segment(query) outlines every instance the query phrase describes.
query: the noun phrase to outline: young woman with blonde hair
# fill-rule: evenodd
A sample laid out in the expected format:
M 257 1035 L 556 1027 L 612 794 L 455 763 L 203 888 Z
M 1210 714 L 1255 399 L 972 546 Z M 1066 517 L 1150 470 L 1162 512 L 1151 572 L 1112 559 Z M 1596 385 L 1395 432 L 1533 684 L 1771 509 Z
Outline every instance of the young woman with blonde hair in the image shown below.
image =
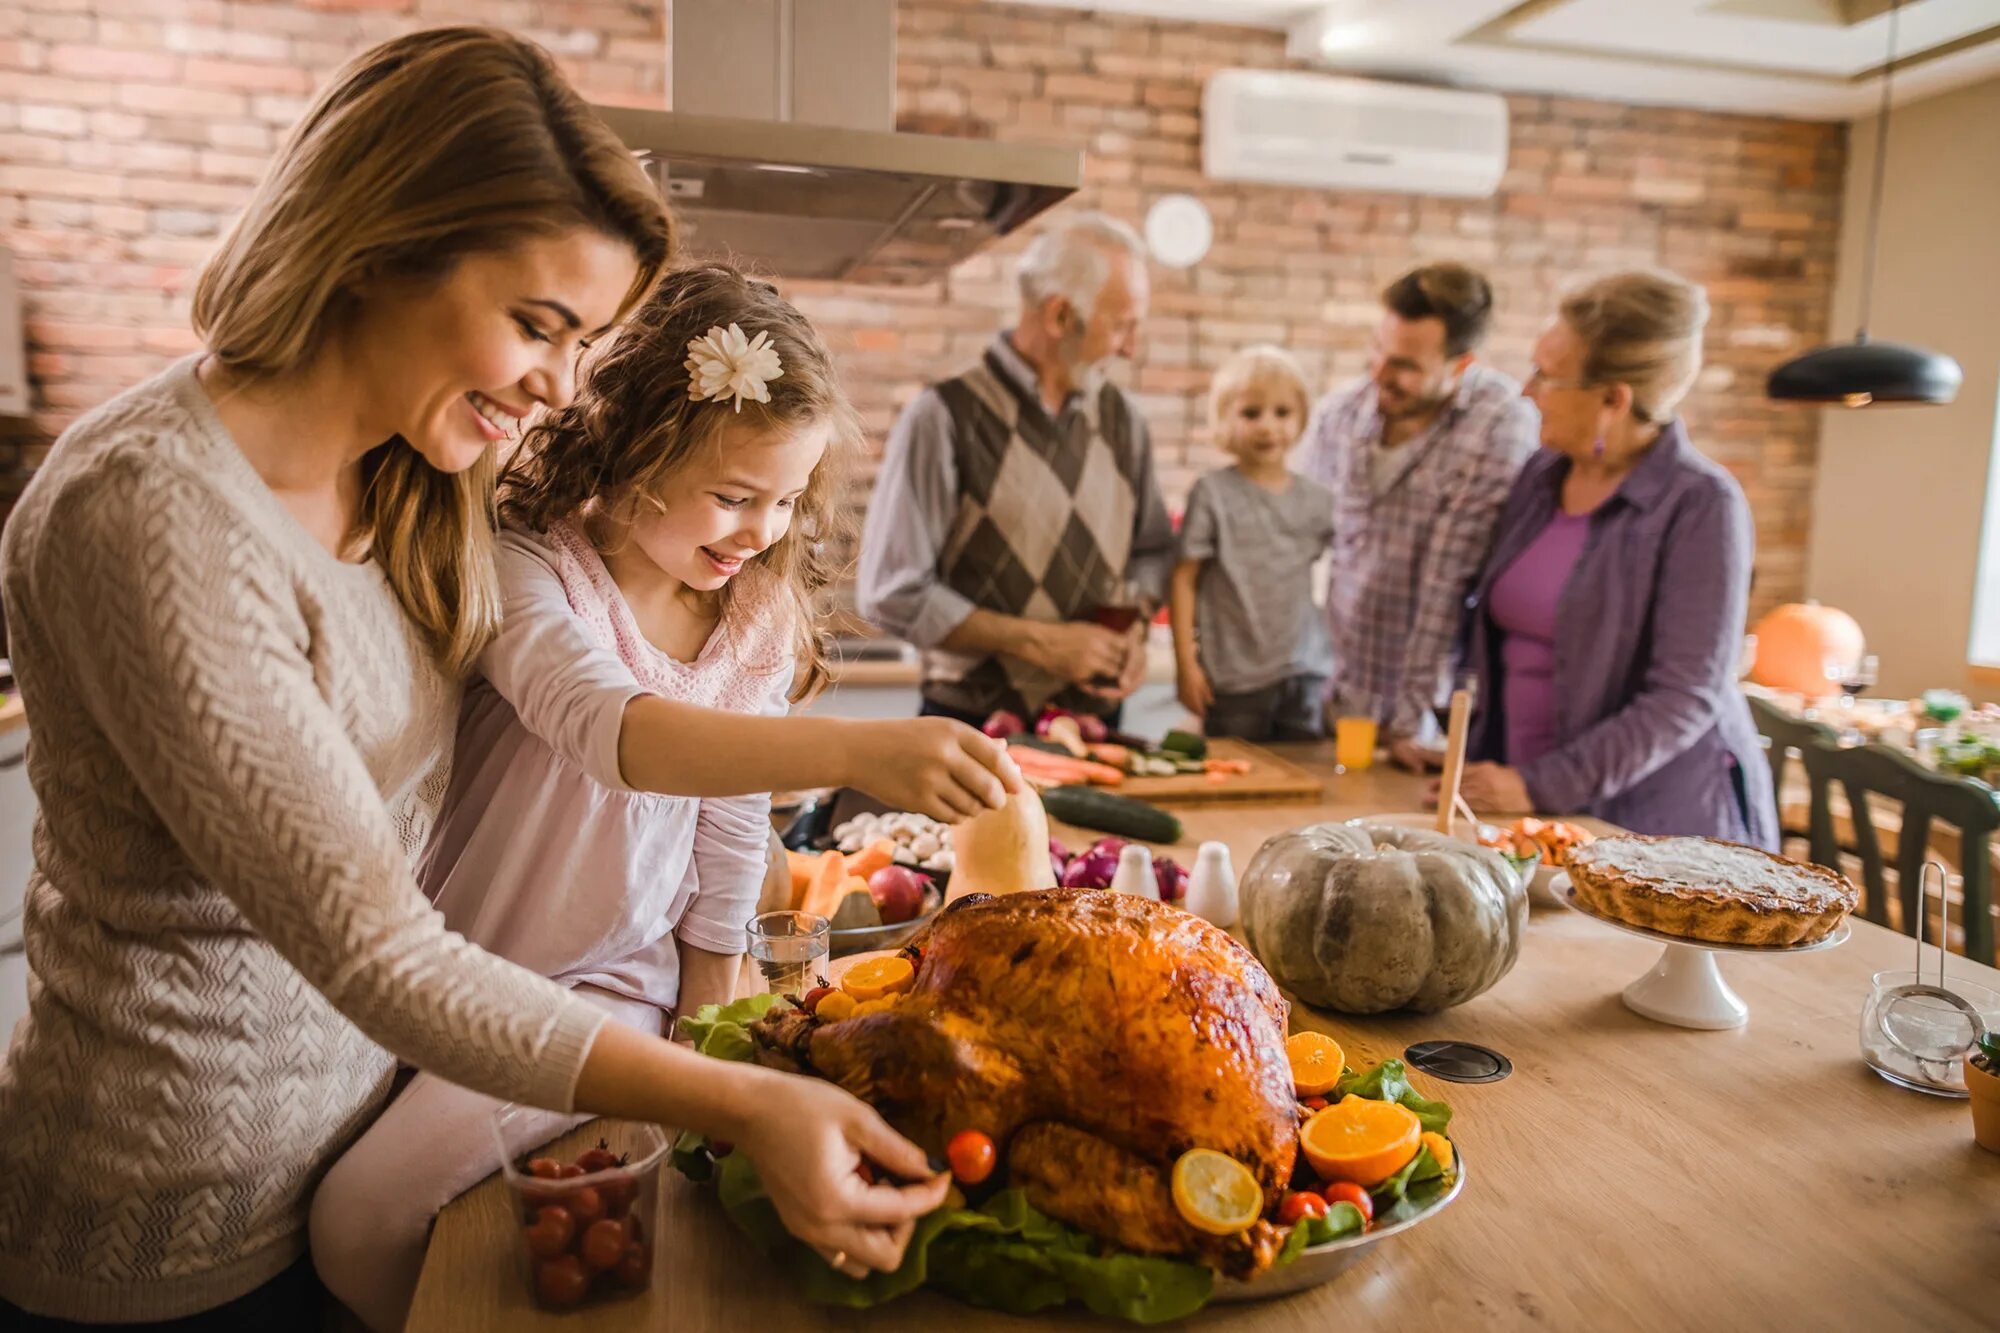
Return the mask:
M 709 1129 L 757 1159 L 788 1226 L 850 1270 L 895 1266 L 915 1217 L 940 1202 L 947 1183 L 868 1107 L 829 1086 L 741 1066 L 725 1072 L 447 931 L 412 876 L 447 783 L 460 677 L 492 638 L 501 614 L 490 527 L 495 448 L 532 412 L 569 403 L 579 349 L 615 328 L 668 260 L 673 236 L 663 206 L 627 151 L 532 44 L 487 28 L 446 28 L 390 40 L 340 70 L 297 128 L 199 282 L 194 320 L 207 348 L 87 415 L 60 439 L 7 525 L 0 563 L 13 660 L 34 732 L 29 764 L 42 812 L 26 908 L 31 1000 L 0 1081 L 0 1323 L 27 1330 L 93 1322 L 255 1329 L 309 1326 L 318 1296 L 305 1255 L 307 1196 L 322 1170 L 384 1103 L 398 1059 L 497 1098 Z M 786 754 L 748 754 L 733 769 L 708 757 L 713 725 L 787 724 L 682 708 L 677 736 L 694 756 L 682 794 L 747 791 Z M 944 735 L 909 776 L 971 805 L 1001 798 L 995 762 Z M 918 1185 L 866 1185 L 854 1172 L 862 1155 Z

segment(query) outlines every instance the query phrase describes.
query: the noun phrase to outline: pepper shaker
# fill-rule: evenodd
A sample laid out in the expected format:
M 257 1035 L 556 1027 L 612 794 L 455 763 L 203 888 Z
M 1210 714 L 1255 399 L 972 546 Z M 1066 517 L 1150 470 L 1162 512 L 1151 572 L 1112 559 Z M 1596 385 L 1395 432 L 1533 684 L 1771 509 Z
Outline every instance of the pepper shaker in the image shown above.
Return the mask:
M 1239 910 L 1238 888 L 1227 845 L 1217 840 L 1200 844 L 1190 879 L 1185 909 L 1225 930 L 1236 923 Z

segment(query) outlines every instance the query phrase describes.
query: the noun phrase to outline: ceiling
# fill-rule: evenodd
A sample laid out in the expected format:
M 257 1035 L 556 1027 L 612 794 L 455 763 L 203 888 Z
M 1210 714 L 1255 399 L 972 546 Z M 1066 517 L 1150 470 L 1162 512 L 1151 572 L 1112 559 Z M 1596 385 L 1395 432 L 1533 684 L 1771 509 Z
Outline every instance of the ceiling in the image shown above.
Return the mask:
M 1845 119 L 1874 112 L 1890 34 L 1890 0 L 1019 0 L 1024 3 L 1269 28 L 1286 32 L 1292 56 L 1332 71 L 1411 78 L 1507 91 L 1537 92 L 1817 119 Z M 1904 0 L 1899 18 L 1894 93 L 1899 104 L 2000 75 L 2000 0 Z

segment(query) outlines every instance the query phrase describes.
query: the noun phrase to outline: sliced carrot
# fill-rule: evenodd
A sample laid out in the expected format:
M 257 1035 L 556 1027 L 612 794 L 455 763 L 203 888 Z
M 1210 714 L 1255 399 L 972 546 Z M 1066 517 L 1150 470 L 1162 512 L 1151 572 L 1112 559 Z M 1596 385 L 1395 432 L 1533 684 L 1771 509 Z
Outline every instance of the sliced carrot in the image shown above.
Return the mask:
M 1204 771 L 1211 775 L 1243 775 L 1249 773 L 1251 769 L 1250 761 L 1238 759 L 1209 759 L 1204 762 Z
M 1068 758 L 1022 747 L 1013 747 L 1009 753 L 1023 773 L 1029 777 L 1046 776 L 1070 782 L 1112 786 L 1121 785 L 1125 779 L 1124 772 L 1105 764 Z
M 1126 746 L 1109 743 L 1101 743 L 1088 746 L 1091 759 L 1123 770 L 1130 758 L 1130 749 Z
M 865 879 L 892 863 L 896 849 L 896 843 L 890 839 L 878 839 L 859 852 L 847 858 L 846 867 L 848 875 Z

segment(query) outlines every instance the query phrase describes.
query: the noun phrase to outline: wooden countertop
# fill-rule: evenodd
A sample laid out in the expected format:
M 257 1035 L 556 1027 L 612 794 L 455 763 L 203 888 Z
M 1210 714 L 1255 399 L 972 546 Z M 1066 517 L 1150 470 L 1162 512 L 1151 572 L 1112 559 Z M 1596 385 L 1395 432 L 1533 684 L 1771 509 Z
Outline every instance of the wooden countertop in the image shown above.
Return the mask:
M 1535 909 L 1517 967 L 1490 992 L 1446 1014 L 1348 1018 L 1295 1009 L 1294 1023 L 1335 1033 L 1358 1064 L 1397 1054 L 1416 1041 L 1448 1036 L 1489 1045 L 1514 1061 L 1513 1075 L 1493 1085 L 1454 1085 L 1418 1076 L 1429 1095 L 1448 1098 L 1471 1175 L 1462 1198 L 1432 1222 L 1385 1245 L 1326 1287 L 1260 1304 L 1210 1307 L 1191 1322 L 1200 1326 L 1288 1333 L 1318 1327 L 1541 1328 L 1588 1330 L 1990 1329 L 2000 1305 L 2000 1157 L 1974 1146 L 1966 1103 L 1900 1091 L 1861 1064 L 1857 1028 L 1873 971 L 1910 966 L 1911 941 L 1858 920 L 1844 946 L 1790 958 L 1723 955 L 1722 970 L 1752 1011 L 1747 1028 L 1708 1033 L 1658 1025 L 1625 1009 L 1619 992 L 1657 959 L 1660 948 L 1561 909 Z M 811 1306 L 736 1232 L 712 1197 L 672 1175 L 662 1192 L 656 1283 L 647 1297 L 585 1314 L 542 1315 L 531 1308 L 511 1267 L 513 1239 L 497 1180 L 481 1185 L 440 1216 L 411 1324 L 411 1330 L 657 1330 L 694 1333 L 740 1328 L 999 1331 L 1028 1325 L 922 1293 L 858 1314 Z M 1388 770 L 1333 776 L 1329 746 L 1286 748 L 1329 775 L 1322 805 L 1211 804 L 1181 808 L 1187 841 L 1226 840 L 1239 873 L 1266 836 L 1313 821 L 1416 808 L 1417 780 Z M 1954 974 L 2000 989 L 2000 971 L 1953 959 Z M 1104 1329 L 1104 1322 L 1068 1309 L 1040 1323 Z

